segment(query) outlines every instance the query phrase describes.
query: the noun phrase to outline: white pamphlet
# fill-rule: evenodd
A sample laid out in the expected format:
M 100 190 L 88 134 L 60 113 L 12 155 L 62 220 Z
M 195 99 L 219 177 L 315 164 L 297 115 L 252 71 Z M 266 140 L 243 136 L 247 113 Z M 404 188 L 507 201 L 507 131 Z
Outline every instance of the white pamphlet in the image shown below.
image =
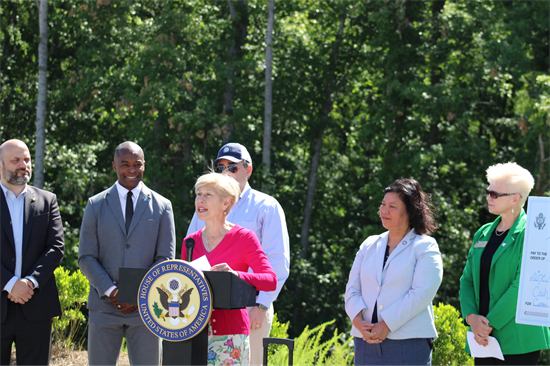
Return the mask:
M 488 345 L 484 346 L 480 345 L 475 341 L 473 332 L 469 331 L 467 333 L 467 338 L 471 354 L 472 357 L 479 358 L 486 358 L 490 357 L 497 358 L 501 360 L 505 360 L 503 354 L 499 344 L 495 337 L 488 336 Z
M 191 262 L 192 265 L 196 268 L 202 271 L 209 271 L 211 268 L 211 266 L 207 258 L 204 255 Z

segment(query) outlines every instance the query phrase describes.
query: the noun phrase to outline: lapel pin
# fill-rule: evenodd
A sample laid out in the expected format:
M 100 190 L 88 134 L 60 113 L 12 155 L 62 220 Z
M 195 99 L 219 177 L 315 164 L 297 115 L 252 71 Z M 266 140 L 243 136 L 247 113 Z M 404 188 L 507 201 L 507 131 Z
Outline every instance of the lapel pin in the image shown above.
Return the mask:
M 401 244 L 406 245 L 407 243 L 407 241 L 403 241 L 403 243 Z
M 505 241 L 502 245 L 503 247 L 507 245 L 506 244 Z
M 36 199 L 34 196 L 32 199 L 32 202 L 35 202 L 36 200 Z

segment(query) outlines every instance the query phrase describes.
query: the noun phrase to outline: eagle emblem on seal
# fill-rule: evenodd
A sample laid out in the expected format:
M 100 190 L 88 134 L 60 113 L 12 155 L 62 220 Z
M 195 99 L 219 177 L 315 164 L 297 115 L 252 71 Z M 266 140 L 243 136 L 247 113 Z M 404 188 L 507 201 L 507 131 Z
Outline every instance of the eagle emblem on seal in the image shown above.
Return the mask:
M 537 229 L 541 230 L 546 226 L 544 214 L 543 216 L 542 212 L 536 217 L 535 218 L 535 222 L 534 224 Z
M 159 294 L 161 306 L 167 311 L 163 318 L 169 318 L 172 325 L 176 325 L 180 323 L 180 318 L 183 323 L 187 323 L 190 316 L 195 310 L 195 306 L 193 305 L 189 306 L 190 302 L 191 294 L 195 288 L 188 288 L 187 284 L 183 287 L 180 279 L 176 277 L 172 277 L 167 282 L 167 287 L 162 284 L 156 288 Z M 185 314 L 185 311 L 189 307 L 189 308 Z

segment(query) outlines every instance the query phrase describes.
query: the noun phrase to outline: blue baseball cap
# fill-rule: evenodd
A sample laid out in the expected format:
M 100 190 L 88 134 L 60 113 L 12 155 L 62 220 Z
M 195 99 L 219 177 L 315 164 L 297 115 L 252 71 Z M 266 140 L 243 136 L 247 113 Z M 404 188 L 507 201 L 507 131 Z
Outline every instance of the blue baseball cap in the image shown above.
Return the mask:
M 225 159 L 235 163 L 245 160 L 252 166 L 252 161 L 250 155 L 247 150 L 243 145 L 236 143 L 228 143 L 221 148 L 218 153 L 216 160 L 214 160 L 214 165 L 215 167 L 220 159 Z

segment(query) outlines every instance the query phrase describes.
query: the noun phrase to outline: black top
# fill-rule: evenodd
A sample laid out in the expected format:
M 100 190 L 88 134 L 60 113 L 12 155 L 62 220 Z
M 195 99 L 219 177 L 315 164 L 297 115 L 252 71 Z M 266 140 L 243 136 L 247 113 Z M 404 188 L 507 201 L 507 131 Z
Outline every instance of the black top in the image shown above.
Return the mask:
M 374 307 L 374 309 L 372 319 L 372 324 L 374 324 L 378 322 L 377 309 L 377 302 L 376 300 Z M 384 257 L 383 268 L 384 268 L 386 263 L 389 256 L 389 247 L 387 244 Z
M 496 235 L 496 228 L 490 238 L 482 254 L 480 264 L 480 292 L 479 315 L 486 316 L 489 311 L 490 296 L 489 279 L 492 259 L 497 249 L 501 245 L 509 230 L 507 230 L 500 235 Z

